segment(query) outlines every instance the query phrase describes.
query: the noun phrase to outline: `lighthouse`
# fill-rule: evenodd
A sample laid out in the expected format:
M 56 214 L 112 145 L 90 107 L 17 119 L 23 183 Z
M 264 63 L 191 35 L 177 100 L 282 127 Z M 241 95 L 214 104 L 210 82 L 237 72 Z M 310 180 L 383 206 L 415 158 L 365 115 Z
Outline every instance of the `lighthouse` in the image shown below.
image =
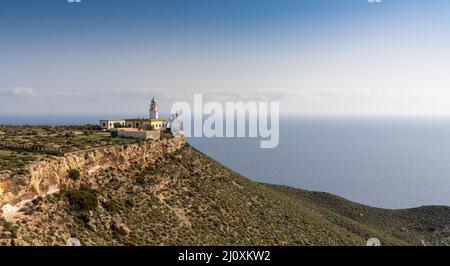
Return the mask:
M 149 116 L 150 119 L 159 119 L 158 108 L 158 106 L 157 101 L 156 103 L 154 96 L 153 98 L 150 105 Z

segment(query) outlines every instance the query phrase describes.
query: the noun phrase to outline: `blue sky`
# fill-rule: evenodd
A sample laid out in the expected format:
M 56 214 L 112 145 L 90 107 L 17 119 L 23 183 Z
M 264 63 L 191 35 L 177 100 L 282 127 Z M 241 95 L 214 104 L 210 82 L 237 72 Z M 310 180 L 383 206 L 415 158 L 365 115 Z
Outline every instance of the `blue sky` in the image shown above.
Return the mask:
M 370 3 L 366 0 L 163 0 L 84 0 L 80 3 L 70 3 L 65 0 L 2 0 L 0 6 L 0 113 L 46 113 L 52 108 L 59 113 L 145 113 L 150 96 L 156 95 L 167 109 L 172 101 L 192 98 L 193 93 L 203 93 L 208 100 L 273 100 L 282 102 L 282 113 L 313 115 L 450 115 L 449 99 L 450 95 L 450 2 L 445 0 L 384 0 L 379 3 Z

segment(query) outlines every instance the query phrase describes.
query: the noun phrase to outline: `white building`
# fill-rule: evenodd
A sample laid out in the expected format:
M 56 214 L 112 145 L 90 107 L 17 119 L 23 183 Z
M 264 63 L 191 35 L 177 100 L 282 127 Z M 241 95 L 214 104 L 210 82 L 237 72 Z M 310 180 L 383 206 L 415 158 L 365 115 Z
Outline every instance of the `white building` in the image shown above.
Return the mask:
M 125 120 L 125 124 L 127 128 L 136 128 L 146 130 L 151 130 L 162 131 L 166 129 L 167 124 L 165 119 L 152 119 L 138 118 L 136 119 L 127 119 Z
M 120 127 L 125 127 L 125 120 L 112 119 L 108 119 L 106 120 L 100 120 L 100 128 L 102 129 L 109 130 L 115 128 L 119 126 Z
M 149 114 L 149 118 L 152 119 L 159 119 L 158 106 L 157 101 L 156 103 L 154 96 L 153 98 L 150 105 Z
M 149 118 L 137 118 L 121 120 L 122 119 L 114 120 L 100 120 L 100 125 L 101 129 L 108 130 L 119 128 L 126 128 L 131 129 L 126 132 L 133 132 L 133 133 L 121 133 L 122 135 L 121 137 L 128 134 L 131 135 L 137 135 L 136 136 L 144 134 L 146 133 L 134 133 L 134 132 L 133 129 L 137 129 L 139 131 L 165 131 L 167 127 L 167 123 L 165 119 L 160 119 L 158 111 L 158 105 L 154 97 L 153 98 L 150 103 L 149 114 Z
M 159 116 L 158 105 L 154 97 L 153 97 L 151 101 L 149 112 L 149 118 L 141 118 L 127 119 L 125 120 L 125 124 L 127 128 L 136 128 L 145 130 L 149 130 L 164 131 L 167 127 L 167 123 L 165 119 L 160 119 Z

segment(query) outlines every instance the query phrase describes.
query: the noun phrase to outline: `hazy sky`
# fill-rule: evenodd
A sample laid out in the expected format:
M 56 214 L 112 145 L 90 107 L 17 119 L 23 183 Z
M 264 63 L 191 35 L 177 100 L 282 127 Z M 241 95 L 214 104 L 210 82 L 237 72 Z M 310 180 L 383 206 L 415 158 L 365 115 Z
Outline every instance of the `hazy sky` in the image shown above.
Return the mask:
M 364 0 L 198 0 L 84 0 L 80 3 L 70 3 L 66 0 L 0 0 L 0 113 L 48 113 L 52 107 L 57 113 L 146 113 L 149 100 L 154 94 L 161 101 L 163 111 L 168 111 L 170 102 L 182 99 L 191 100 L 193 92 L 202 93 L 209 99 L 224 100 L 280 100 L 282 113 L 330 115 L 450 115 L 450 0 L 384 0 L 380 2 Z

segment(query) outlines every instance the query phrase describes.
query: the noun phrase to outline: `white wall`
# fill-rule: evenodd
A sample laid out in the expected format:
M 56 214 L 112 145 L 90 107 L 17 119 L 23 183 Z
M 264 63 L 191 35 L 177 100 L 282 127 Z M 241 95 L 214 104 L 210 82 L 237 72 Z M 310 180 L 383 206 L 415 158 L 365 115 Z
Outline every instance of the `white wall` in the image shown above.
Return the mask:
M 155 139 L 155 140 L 160 138 L 160 134 L 162 134 L 158 131 L 120 131 L 119 129 L 118 134 L 118 136 L 123 138 L 127 138 L 146 139 Z
M 125 121 L 123 120 L 100 120 L 100 125 L 101 129 L 105 129 L 109 130 L 113 128 L 115 128 L 114 124 L 119 123 L 122 125 L 125 125 Z

